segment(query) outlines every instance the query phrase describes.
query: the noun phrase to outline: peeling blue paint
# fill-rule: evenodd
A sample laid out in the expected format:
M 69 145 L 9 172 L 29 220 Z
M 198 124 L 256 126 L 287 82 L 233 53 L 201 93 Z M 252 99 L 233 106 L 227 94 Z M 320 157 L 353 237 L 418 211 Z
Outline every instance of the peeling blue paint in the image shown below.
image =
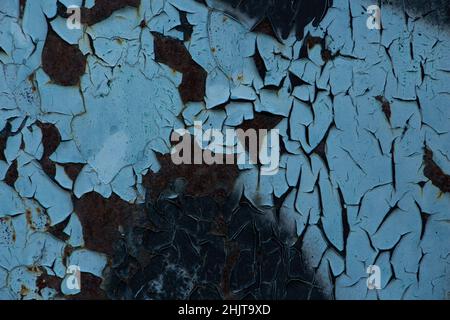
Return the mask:
M 383 31 L 366 28 L 368 1 L 336 1 L 318 26 L 306 25 L 305 34 L 323 39 L 321 43 L 308 43 L 308 37 L 298 40 L 294 32 L 281 41 L 263 33 L 251 31 L 254 22 L 220 6 L 218 1 L 207 1 L 208 7 L 194 0 L 142 0 L 139 8 L 128 7 L 115 11 L 109 18 L 80 30 L 67 30 L 65 18 L 57 15 L 57 0 L 27 0 L 23 17 L 19 18 L 19 0 L 3 0 L 0 5 L 0 131 L 6 143 L 0 161 L 0 299 L 52 299 L 59 293 L 53 288 L 38 288 L 36 284 L 41 274 L 54 275 L 62 281 L 61 292 L 68 297 L 80 291 L 68 289 L 66 269 L 71 265 L 78 265 L 82 271 L 103 279 L 109 256 L 86 248 L 82 223 L 72 202 L 93 191 L 108 199 L 114 194 L 127 203 L 143 204 L 147 193 L 142 182 L 147 172 L 160 170 L 157 154 L 168 154 L 171 149 L 170 134 L 176 129 L 192 130 L 195 120 L 215 129 L 237 128 L 261 113 L 280 116 L 282 120 L 276 126 L 280 131 L 285 148 L 277 175 L 261 177 L 255 165 L 241 166 L 234 192 L 247 198 L 261 213 L 260 221 L 276 221 L 287 235 L 285 241 L 291 245 L 302 238 L 301 251 L 309 269 L 314 275 L 314 286 L 321 288 L 326 298 L 345 299 L 444 299 L 450 291 L 450 256 L 449 193 L 440 191 L 424 174 L 424 146 L 433 150 L 433 159 L 443 172 L 450 173 L 449 115 L 449 32 L 445 25 L 435 24 L 420 18 L 407 20 L 395 2 L 381 5 Z M 183 103 L 178 90 L 184 75 L 155 60 L 153 32 L 182 41 L 193 60 L 207 72 L 204 101 Z M 68 44 L 77 46 L 86 57 L 86 69 L 77 86 L 63 86 L 56 83 L 44 71 L 41 58 L 49 27 Z M 49 159 L 55 163 L 55 177 L 50 177 L 43 169 L 44 136 L 36 121 L 54 124 L 62 140 Z M 366 284 L 369 265 L 378 265 L 382 273 L 380 290 L 369 290 Z M 187 41 L 177 28 L 181 25 L 180 11 L 185 12 L 193 32 Z M 73 180 L 65 170 L 65 164 L 83 164 L 80 173 Z M 10 186 L 5 180 L 15 160 L 17 164 L 17 177 Z M 65 239 L 58 239 L 49 229 L 64 224 Z M 266 75 L 262 78 L 254 59 L 256 52 L 260 55 Z M 275 199 L 283 199 L 278 220 L 274 218 Z M 60 0 L 65 7 L 82 1 Z M 96 1 L 86 1 L 85 8 L 93 8 Z M 300 56 L 301 48 L 306 48 L 306 56 Z M 291 74 L 302 82 L 292 81 Z M 162 278 L 152 284 L 158 287 Z

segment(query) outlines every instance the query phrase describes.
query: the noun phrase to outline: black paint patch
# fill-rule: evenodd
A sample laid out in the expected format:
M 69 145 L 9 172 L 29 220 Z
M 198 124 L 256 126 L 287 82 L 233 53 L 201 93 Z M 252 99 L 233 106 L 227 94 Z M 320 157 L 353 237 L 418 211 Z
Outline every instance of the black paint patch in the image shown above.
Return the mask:
M 230 208 L 228 204 L 219 204 L 210 197 L 181 197 L 169 200 L 160 199 L 147 205 L 147 212 L 135 213 L 133 223 L 126 228 L 126 235 L 117 243 L 111 266 L 106 274 L 105 287 L 109 298 L 116 299 L 288 299 L 324 298 L 323 293 L 313 283 L 313 274 L 307 272 L 298 243 L 293 246 L 288 245 L 284 239 L 283 232 L 276 221 L 271 222 L 242 198 L 237 209 Z
M 187 13 L 183 11 L 179 11 L 180 21 L 180 25 L 175 28 L 177 30 L 181 32 L 183 32 L 183 40 L 185 41 L 189 41 L 191 38 L 193 31 L 193 27 L 188 21 L 187 17 Z
M 305 26 L 312 22 L 314 26 L 317 26 L 327 12 L 328 8 L 332 6 L 332 0 L 221 0 L 226 4 L 230 5 L 233 9 L 243 13 L 252 19 L 257 19 L 258 22 L 256 26 L 265 19 L 269 21 L 275 34 L 281 38 L 286 39 L 294 29 L 297 39 L 302 39 L 304 35 L 304 30 Z
M 425 19 L 426 22 L 435 25 L 441 25 L 450 23 L 450 1 L 446 0 L 430 0 L 426 1 L 422 0 L 414 0 L 402 1 L 398 0 L 392 1 L 383 1 L 382 4 L 386 4 L 387 3 L 396 5 L 400 8 L 402 8 L 411 19 Z

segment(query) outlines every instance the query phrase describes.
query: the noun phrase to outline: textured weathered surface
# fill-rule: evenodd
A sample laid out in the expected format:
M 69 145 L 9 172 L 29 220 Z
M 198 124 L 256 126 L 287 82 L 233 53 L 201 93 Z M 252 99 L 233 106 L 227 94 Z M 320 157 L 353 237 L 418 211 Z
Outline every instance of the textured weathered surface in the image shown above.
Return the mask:
M 336 0 L 332 1 L 118 0 L 1 0 L 0 5 L 0 299 L 242 299 L 445 299 L 450 291 L 450 49 L 450 8 L 447 1 L 400 1 Z M 185 129 L 193 134 L 196 120 L 213 129 L 279 129 L 281 136 L 281 158 L 277 174 L 268 177 L 260 174 L 259 165 L 214 164 L 174 165 L 170 156 L 173 130 Z M 368 29 L 366 9 L 375 3 L 381 6 L 381 29 Z M 80 5 L 82 29 L 68 30 L 66 7 Z M 372 265 L 380 267 L 381 289 L 369 290 L 367 268 Z M 72 265 L 81 267 L 81 290 L 70 288 L 68 271 Z

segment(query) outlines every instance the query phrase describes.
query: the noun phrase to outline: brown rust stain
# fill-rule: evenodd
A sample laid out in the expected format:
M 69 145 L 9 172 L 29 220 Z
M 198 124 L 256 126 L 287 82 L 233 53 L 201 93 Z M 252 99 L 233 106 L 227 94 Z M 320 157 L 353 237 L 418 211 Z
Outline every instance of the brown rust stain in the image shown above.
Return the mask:
M 56 276 L 48 275 L 45 271 L 37 278 L 36 282 L 36 286 L 38 289 L 38 293 L 41 293 L 42 289 L 47 288 L 54 289 L 57 293 L 57 297 L 63 297 L 69 300 L 106 300 L 107 298 L 105 292 L 101 289 L 102 279 L 95 276 L 89 273 L 81 273 L 80 278 L 81 281 L 80 286 L 81 290 L 78 294 L 70 296 L 66 296 L 62 294 L 61 289 L 62 279 Z
M 431 181 L 433 185 L 440 189 L 442 192 L 446 193 L 450 192 L 450 175 L 447 175 L 436 163 L 433 159 L 433 152 L 429 149 L 425 147 L 424 158 L 424 164 L 425 162 L 424 171 L 424 175 Z
M 102 283 L 102 279 L 93 275 L 89 273 L 81 273 L 80 277 L 81 279 L 81 286 L 80 284 L 81 292 L 78 294 L 67 298 L 73 300 L 107 300 L 107 296 L 105 292 L 101 288 Z
M 64 170 L 65 172 L 72 181 L 75 181 L 78 176 L 83 168 L 84 166 L 84 164 L 74 163 L 65 163 L 67 164 L 63 164 Z
M 234 157 L 228 159 L 220 155 L 223 160 L 223 164 L 185 164 L 175 165 L 172 160 L 170 154 L 164 155 L 158 154 L 157 158 L 161 166 L 160 172 L 155 173 L 150 171 L 143 179 L 143 184 L 149 191 L 152 202 L 177 179 L 181 178 L 185 179 L 187 183 L 184 194 L 188 196 L 195 196 L 197 197 L 210 196 L 219 202 L 223 202 L 231 193 L 239 173 L 238 168 L 236 164 L 227 164 L 232 160 L 236 163 Z M 196 153 L 200 154 L 204 151 L 194 142 L 192 142 L 192 159 L 191 163 L 194 163 L 193 154 Z
M 44 148 L 44 152 L 42 157 L 40 161 L 39 161 L 44 171 L 49 177 L 54 178 L 56 173 L 56 167 L 54 163 L 50 158 L 51 154 L 53 154 L 61 142 L 61 138 L 60 134 L 58 130 L 54 124 L 47 123 L 43 123 L 38 121 L 36 124 L 42 131 L 42 143 Z
M 32 73 L 32 74 L 27 77 L 29 78 L 27 78 L 31 85 L 32 91 L 32 92 L 36 92 L 37 90 L 36 84 L 35 73 Z
M 149 191 L 150 197 L 152 201 L 156 200 L 161 193 L 170 187 L 170 184 L 179 178 L 185 179 L 187 183 L 184 194 L 188 196 L 202 197 L 207 196 L 213 197 L 217 202 L 221 203 L 231 194 L 236 180 L 239 174 L 239 170 L 236 164 L 235 156 L 227 157 L 220 155 L 216 155 L 222 159 L 224 164 L 194 164 L 193 153 L 200 154 L 204 152 L 193 140 L 191 146 L 192 153 L 191 164 L 185 164 L 175 165 L 172 160 L 170 154 L 164 155 L 156 155 L 161 167 L 160 171 L 156 173 L 150 171 L 143 179 L 143 184 Z M 253 120 L 244 121 L 238 128 L 243 130 L 252 129 L 258 130 L 263 129 L 269 130 L 274 128 L 284 117 L 263 113 L 257 113 Z
M 219 214 L 215 219 L 211 233 L 214 235 L 220 236 L 225 238 L 225 251 L 226 255 L 225 262 L 223 266 L 221 279 L 220 284 L 222 291 L 224 299 L 235 299 L 230 287 L 231 279 L 232 272 L 234 267 L 238 261 L 240 254 L 240 249 L 238 243 L 234 241 L 229 240 L 227 236 L 228 232 L 228 225 L 223 215 Z
M 26 220 L 27 224 L 32 231 L 34 231 L 36 229 L 34 224 L 32 220 L 32 214 L 31 209 L 27 208 L 25 212 Z
M 63 252 L 63 256 L 62 260 L 65 265 L 67 262 L 67 260 L 73 252 L 74 250 L 74 248 L 70 245 L 66 245 L 64 248 Z
M 0 224 L 5 224 L 8 236 L 10 233 L 12 242 L 15 242 L 16 240 L 16 232 L 12 223 L 12 220 L 10 216 L 7 216 L 0 218 Z
M 168 66 L 183 74 L 181 83 L 178 89 L 182 100 L 185 103 L 189 101 L 203 101 L 205 94 L 206 79 L 207 75 L 206 71 L 192 59 L 191 55 L 184 45 L 182 41 L 164 36 L 158 33 L 152 33 L 154 36 L 154 40 L 155 60 Z
M 312 36 L 308 34 L 305 39 L 303 45 L 300 50 L 300 58 L 307 58 L 308 56 L 308 50 L 309 50 L 315 47 L 313 46 L 320 45 L 321 47 L 321 56 L 324 62 L 327 62 L 334 59 L 338 54 L 334 55 L 331 52 L 327 47 L 326 45 L 325 38 Z
M 388 120 L 389 121 L 390 121 L 391 115 L 391 107 L 389 101 L 388 101 L 382 96 L 377 96 L 375 99 L 379 102 L 381 103 L 383 113 L 385 114 Z
M 69 237 L 65 232 L 64 234 L 64 230 L 69 222 L 70 216 L 67 219 L 62 222 L 56 225 L 48 227 L 48 232 L 57 238 L 63 241 L 67 241 L 69 238 Z
M 272 26 L 268 18 L 265 18 L 255 26 L 252 31 L 255 32 L 265 34 L 272 37 L 276 39 L 279 39 L 274 31 Z
M 333 59 L 334 57 L 330 50 L 326 48 L 323 48 L 321 54 L 322 59 L 326 62 L 327 62 Z
M 46 288 L 50 288 L 55 290 L 60 297 L 61 295 L 61 289 L 60 291 L 62 279 L 59 278 L 55 276 L 48 275 L 46 271 L 44 270 L 39 276 L 36 281 L 36 286 L 38 290 L 38 293 L 41 293 L 42 289 Z
M 23 298 L 23 297 L 28 295 L 30 292 L 29 288 L 28 288 L 23 284 L 21 285 L 20 294 L 22 298 Z
M 119 228 L 127 224 L 128 219 L 132 217 L 133 213 L 139 210 L 139 206 L 123 201 L 121 198 L 114 194 L 107 199 L 94 192 L 83 195 L 80 199 L 73 198 L 74 210 L 77 214 L 82 225 L 85 244 L 86 248 L 112 256 L 114 243 L 118 241 L 122 236 Z
M 80 78 L 85 72 L 86 64 L 86 58 L 79 49 L 77 45 L 70 45 L 61 38 L 49 27 L 48 33 L 42 54 L 42 65 L 43 69 L 53 82 L 59 85 L 66 86 L 75 86 L 79 84 Z
M 27 0 L 20 0 L 19 3 L 19 18 L 22 19 L 24 12 Z
M 18 177 L 17 164 L 17 160 L 14 160 L 11 164 L 6 173 L 4 180 L 5 183 L 14 188 L 14 185 Z

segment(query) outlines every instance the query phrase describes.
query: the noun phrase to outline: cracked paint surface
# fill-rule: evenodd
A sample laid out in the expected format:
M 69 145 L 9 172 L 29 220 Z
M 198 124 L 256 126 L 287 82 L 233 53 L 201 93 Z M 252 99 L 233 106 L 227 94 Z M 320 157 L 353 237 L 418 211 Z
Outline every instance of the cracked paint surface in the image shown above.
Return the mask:
M 382 29 L 368 30 L 366 7 L 375 4 L 368 0 L 302 1 L 280 1 L 271 9 L 268 1 L 176 0 L 83 1 L 79 0 L 1 0 L 0 11 L 0 299 L 446 299 L 450 290 L 450 92 L 449 7 L 447 1 L 380 1 Z M 174 165 L 170 159 L 172 131 L 182 128 L 193 133 L 195 120 L 213 129 L 279 129 L 281 136 L 281 158 L 277 175 L 261 176 L 257 165 Z M 81 6 L 82 30 L 66 28 L 67 6 Z M 380 266 L 381 289 L 368 290 L 366 269 L 372 265 Z M 81 291 L 68 286 L 68 267 L 80 266 Z

